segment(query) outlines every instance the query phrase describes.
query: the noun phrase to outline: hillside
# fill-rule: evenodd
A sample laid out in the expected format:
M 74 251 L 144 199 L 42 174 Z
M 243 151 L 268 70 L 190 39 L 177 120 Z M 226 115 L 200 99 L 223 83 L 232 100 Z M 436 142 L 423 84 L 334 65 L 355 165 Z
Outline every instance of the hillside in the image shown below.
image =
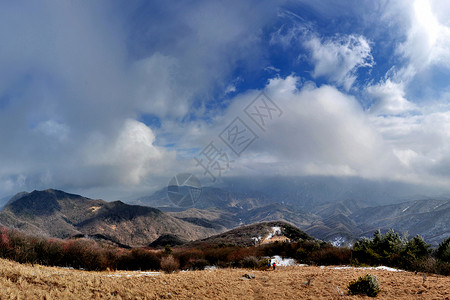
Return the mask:
M 293 225 L 282 221 L 273 221 L 271 222 L 265 222 L 239 227 L 220 234 L 216 235 L 200 240 L 191 242 L 187 245 L 191 246 L 212 245 L 218 245 L 223 244 L 227 245 L 248 246 L 262 244 L 264 240 L 270 239 L 275 235 L 283 236 L 292 241 L 297 241 L 300 239 L 309 240 L 313 240 L 313 238 Z
M 61 238 L 78 235 L 84 235 L 100 237 L 122 244 L 130 246 L 145 246 L 157 239 L 160 235 L 169 234 L 181 235 L 184 239 L 193 240 L 221 232 L 211 227 L 205 227 L 181 220 L 168 215 L 157 209 L 135 205 L 129 205 L 120 201 L 108 202 L 101 200 L 95 200 L 72 194 L 52 189 L 43 191 L 34 191 L 30 193 L 23 193 L 8 203 L 0 213 L 0 224 L 8 227 L 17 228 L 28 233 L 41 234 Z

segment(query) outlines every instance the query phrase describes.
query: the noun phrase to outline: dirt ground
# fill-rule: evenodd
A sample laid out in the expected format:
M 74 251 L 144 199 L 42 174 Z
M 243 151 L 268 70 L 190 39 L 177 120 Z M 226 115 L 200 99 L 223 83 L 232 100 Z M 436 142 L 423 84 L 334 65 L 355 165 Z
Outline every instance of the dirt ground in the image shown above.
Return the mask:
M 89 272 L 60 268 L 52 268 L 40 266 L 23 265 L 5 260 L 0 260 L 0 299 L 193 299 L 337 299 L 341 298 L 352 299 L 372 299 L 367 297 L 347 295 L 346 287 L 350 281 L 368 273 L 377 275 L 382 289 L 377 299 L 450 299 L 450 277 L 381 270 L 341 269 L 334 269 L 326 267 L 280 267 L 274 271 L 256 271 L 240 269 L 227 269 L 181 272 L 174 274 L 166 274 L 155 272 Z M 241 279 L 245 273 L 255 274 L 255 279 Z

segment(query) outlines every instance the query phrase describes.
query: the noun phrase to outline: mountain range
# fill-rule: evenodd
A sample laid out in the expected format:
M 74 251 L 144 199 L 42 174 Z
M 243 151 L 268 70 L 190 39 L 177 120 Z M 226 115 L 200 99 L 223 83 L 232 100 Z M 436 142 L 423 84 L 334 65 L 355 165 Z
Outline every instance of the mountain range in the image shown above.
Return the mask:
M 219 225 L 228 228 L 233 228 L 241 225 L 259 222 L 281 220 L 293 224 L 307 233 L 317 238 L 337 244 L 350 244 L 359 238 L 364 236 L 371 237 L 376 230 L 386 231 L 392 229 L 413 236 L 419 234 L 429 243 L 436 245 L 450 235 L 450 200 L 427 199 L 404 201 L 392 204 L 372 204 L 368 201 L 350 199 L 335 201 L 302 201 L 298 199 L 298 195 L 291 190 L 288 194 L 285 189 L 279 189 L 272 185 L 265 193 L 263 189 L 256 191 L 240 189 L 225 189 L 214 187 L 204 187 L 201 195 L 194 207 L 188 208 L 175 207 L 168 198 L 164 188 L 149 196 L 137 198 L 135 202 L 143 205 L 156 207 L 172 216 L 192 223 L 201 224 Z M 278 197 L 283 201 L 277 201 L 276 190 L 284 195 Z
M 371 205 L 365 202 L 350 199 L 332 202 L 319 202 L 297 203 L 288 197 L 284 197 L 282 202 L 276 202 L 274 196 L 260 191 L 228 190 L 216 187 L 203 187 L 201 195 L 194 207 L 184 208 L 173 205 L 167 195 L 167 189 L 162 189 L 150 196 L 137 198 L 132 205 L 119 201 L 108 202 L 103 200 L 90 199 L 82 196 L 51 189 L 43 191 L 22 192 L 9 199 L 0 212 L 0 224 L 30 233 L 60 238 L 87 236 L 107 241 L 120 246 L 129 247 L 156 245 L 170 241 L 176 244 L 207 238 L 240 226 L 261 222 L 282 221 L 294 225 L 313 237 L 339 245 L 349 244 L 363 236 L 372 236 L 373 232 L 378 229 L 385 231 L 392 229 L 412 235 L 420 234 L 429 243 L 436 245 L 450 235 L 450 201 L 431 199 L 417 200 L 385 205 Z
M 28 233 L 37 234 L 60 238 L 66 238 L 72 236 L 90 236 L 104 239 L 119 245 L 133 246 L 145 246 L 164 234 L 173 234 L 181 236 L 189 240 L 199 239 L 217 233 L 215 229 L 197 225 L 166 214 L 155 208 L 126 204 L 120 201 L 108 202 L 101 200 L 96 200 L 56 190 L 49 189 L 44 191 L 34 191 L 30 193 L 21 193 L 12 198 L 0 212 L 0 225 L 16 228 Z

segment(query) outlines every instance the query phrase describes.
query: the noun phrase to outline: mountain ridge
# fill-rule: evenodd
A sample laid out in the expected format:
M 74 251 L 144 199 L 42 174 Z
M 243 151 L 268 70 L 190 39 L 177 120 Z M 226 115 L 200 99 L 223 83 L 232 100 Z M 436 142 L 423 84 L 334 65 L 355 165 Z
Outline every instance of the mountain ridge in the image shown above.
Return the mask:
M 5 226 L 16 228 L 30 233 L 47 235 L 52 237 L 65 238 L 78 235 L 104 236 L 111 240 L 124 245 L 133 246 L 145 246 L 157 239 L 160 235 L 169 233 L 178 234 L 189 240 L 193 240 L 217 233 L 217 230 L 196 225 L 170 216 L 155 208 L 126 204 L 120 201 L 107 202 L 103 200 L 90 199 L 79 195 L 66 193 L 58 190 L 49 189 L 44 191 L 35 191 L 18 196 L 0 211 L 0 223 Z
M 319 239 L 332 242 L 336 240 L 344 241 L 348 244 L 363 236 L 371 237 L 374 231 L 379 230 L 385 231 L 392 229 L 402 232 L 407 232 L 411 235 L 419 234 L 429 243 L 436 245 L 450 235 L 450 225 L 446 220 L 450 214 L 450 200 L 424 199 L 407 201 L 391 204 L 372 205 L 352 198 L 336 201 L 312 203 L 297 202 L 288 197 L 283 196 L 281 201 L 274 201 L 275 190 L 271 190 L 272 196 L 268 196 L 261 192 L 254 193 L 250 190 L 246 191 L 241 187 L 235 194 L 233 190 L 219 191 L 218 195 L 226 195 L 227 203 L 222 196 L 223 207 L 217 206 L 217 201 L 207 198 L 210 193 L 221 189 L 208 187 L 204 189 L 209 192 L 202 195 L 193 208 L 175 208 L 161 189 L 152 196 L 140 199 L 145 199 L 147 205 L 165 205 L 158 208 L 175 217 L 182 217 L 188 219 L 196 214 L 196 221 L 200 223 L 202 218 L 210 222 L 217 222 L 229 229 L 244 224 L 250 224 L 263 221 L 282 220 L 292 223 L 309 234 Z

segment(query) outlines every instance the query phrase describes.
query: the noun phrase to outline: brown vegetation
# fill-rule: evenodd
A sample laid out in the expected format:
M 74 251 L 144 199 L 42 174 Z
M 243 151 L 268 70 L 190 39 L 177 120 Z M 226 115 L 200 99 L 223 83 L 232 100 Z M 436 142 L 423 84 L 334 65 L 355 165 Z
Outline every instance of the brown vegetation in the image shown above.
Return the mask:
M 349 282 L 366 274 L 368 270 L 354 269 L 334 269 L 326 267 L 280 267 L 275 271 L 252 271 L 256 279 L 241 279 L 248 270 L 242 269 L 225 269 L 181 272 L 172 274 L 132 272 L 128 271 L 114 272 L 91 272 L 50 267 L 24 265 L 6 260 L 0 259 L 0 299 L 89 299 L 93 298 L 112 299 L 336 299 L 344 297 L 350 299 L 362 299 L 366 297 L 348 295 L 346 288 Z M 369 270 L 378 277 L 381 289 L 377 299 L 450 299 L 450 277 L 410 272 L 393 272 L 382 270 Z
M 443 242 L 437 250 L 432 253 L 428 246 L 419 236 L 408 241 L 399 238 L 398 234 L 390 232 L 385 235 L 376 232 L 374 239 L 363 239 L 357 243 L 353 249 L 335 247 L 330 244 L 314 240 L 306 240 L 300 239 L 296 242 L 276 242 L 259 246 L 239 246 L 227 244 L 211 244 L 203 243 L 200 248 L 185 247 L 171 248 L 168 244 L 163 251 L 141 248 L 125 249 L 83 238 L 79 239 L 59 240 L 27 235 L 18 231 L 1 227 L 0 232 L 0 257 L 24 263 L 69 267 L 88 270 L 160 270 L 163 266 L 172 272 L 176 269 L 189 270 L 202 270 L 206 266 L 245 268 L 257 268 L 264 267 L 269 264 L 264 262 L 265 258 L 276 256 L 295 259 L 299 262 L 314 265 L 384 265 L 408 270 L 449 275 L 450 271 L 450 263 L 448 259 L 450 245 L 448 241 Z M 171 256 L 170 265 L 166 259 L 162 265 L 162 259 Z

